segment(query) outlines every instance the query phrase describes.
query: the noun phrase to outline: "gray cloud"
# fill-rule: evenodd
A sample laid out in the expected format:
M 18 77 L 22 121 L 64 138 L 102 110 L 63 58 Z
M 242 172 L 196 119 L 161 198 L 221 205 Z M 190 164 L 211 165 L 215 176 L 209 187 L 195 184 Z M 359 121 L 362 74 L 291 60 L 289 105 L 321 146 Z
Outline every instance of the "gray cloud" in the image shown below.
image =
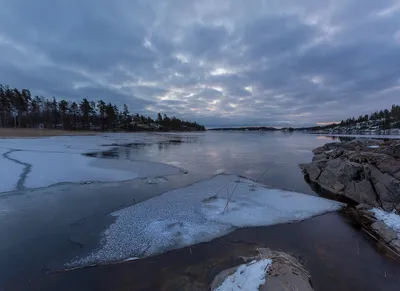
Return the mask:
M 0 82 L 15 87 L 30 88 L 34 94 L 73 99 L 87 97 L 120 104 L 127 103 L 132 111 L 154 115 L 159 111 L 189 119 L 195 119 L 207 125 L 304 125 L 337 120 L 387 107 L 397 102 L 400 88 L 400 1 L 350 0 L 325 1 L 313 0 L 298 1 L 292 0 L 251 1 L 239 0 L 204 1 L 198 2 L 179 0 L 164 1 L 154 0 L 83 1 L 78 5 L 72 2 L 43 0 L 31 1 L 0 1 Z

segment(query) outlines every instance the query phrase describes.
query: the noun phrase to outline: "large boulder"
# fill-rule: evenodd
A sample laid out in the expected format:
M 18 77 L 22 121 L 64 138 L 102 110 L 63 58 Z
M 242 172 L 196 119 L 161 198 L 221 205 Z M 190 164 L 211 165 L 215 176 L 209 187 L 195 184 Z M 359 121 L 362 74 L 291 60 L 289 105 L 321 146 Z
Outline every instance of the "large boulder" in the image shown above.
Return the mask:
M 313 150 L 315 156 L 312 163 L 304 164 L 300 165 L 305 175 L 311 183 L 317 184 L 322 189 L 336 195 L 347 197 L 357 203 L 361 203 L 376 207 L 380 206 L 387 211 L 397 210 L 400 209 L 400 141 L 388 141 L 361 139 L 358 139 L 347 142 L 339 143 L 329 143 Z

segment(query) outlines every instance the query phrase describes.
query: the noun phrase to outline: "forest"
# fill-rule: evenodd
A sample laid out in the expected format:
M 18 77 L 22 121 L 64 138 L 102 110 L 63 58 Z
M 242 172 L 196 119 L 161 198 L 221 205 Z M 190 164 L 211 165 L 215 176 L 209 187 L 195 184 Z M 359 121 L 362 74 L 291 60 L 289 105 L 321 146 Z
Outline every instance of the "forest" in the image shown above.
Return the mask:
M 313 130 L 321 130 L 326 129 L 333 128 L 338 126 L 345 127 L 361 123 L 375 123 L 379 124 L 379 128 L 383 130 L 388 130 L 392 128 L 400 128 L 400 106 L 393 104 L 391 110 L 387 109 L 376 111 L 369 115 L 368 114 L 364 115 L 360 115 L 359 117 L 351 117 L 341 121 L 340 123 L 334 123 L 323 126 L 318 126 L 306 128 L 300 128 L 297 130 L 304 130 L 302 129 Z
M 102 100 L 91 101 L 84 97 L 80 102 L 62 99 L 58 101 L 54 96 L 51 100 L 41 96 L 32 96 L 30 90 L 24 89 L 10 88 L 9 86 L 0 84 L 0 127 L 31 128 L 56 128 L 68 130 L 130 131 L 144 131 L 148 130 L 167 131 L 198 131 L 205 130 L 204 126 L 200 125 L 195 122 L 185 121 L 175 117 L 169 117 L 165 114 L 158 113 L 156 121 L 147 116 L 137 114 L 132 114 L 126 104 L 121 108 L 109 102 L 108 103 Z

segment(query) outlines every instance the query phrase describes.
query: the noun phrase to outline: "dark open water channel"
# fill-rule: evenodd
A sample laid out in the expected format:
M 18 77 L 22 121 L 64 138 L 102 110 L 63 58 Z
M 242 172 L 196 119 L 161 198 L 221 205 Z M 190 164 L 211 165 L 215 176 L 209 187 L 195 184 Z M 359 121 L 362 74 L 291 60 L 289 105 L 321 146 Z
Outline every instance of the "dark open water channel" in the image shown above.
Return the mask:
M 271 186 L 316 195 L 305 182 L 297 164 L 312 160 L 312 149 L 332 140 L 325 137 L 303 134 L 252 132 L 247 133 L 233 132 L 209 132 L 196 134 L 170 134 L 170 141 L 148 144 L 141 143 L 120 145 L 111 151 L 90 155 L 99 158 L 145 160 L 166 163 L 185 169 L 189 174 L 172 178 L 162 185 L 143 185 L 138 182 L 115 184 L 98 188 L 65 186 L 60 189 L 48 189 L 54 194 L 61 191 L 69 197 L 79 194 L 91 197 L 93 214 L 85 220 L 75 222 L 73 218 L 56 226 L 57 230 L 19 242 L 12 251 L 0 248 L 0 290 L 208 290 L 210 282 L 219 271 L 238 264 L 238 257 L 252 254 L 256 246 L 265 246 L 291 253 L 300 258 L 311 273 L 315 290 L 400 290 L 400 265 L 377 250 L 372 242 L 350 222 L 344 214 L 327 214 L 298 223 L 238 230 L 224 237 L 188 248 L 177 250 L 155 257 L 120 264 L 81 269 L 67 272 L 51 273 L 65 263 L 66 257 L 86 254 L 99 245 L 101 232 L 111 223 L 108 213 L 159 194 L 175 187 L 179 187 L 218 173 L 238 174 Z M 90 206 L 71 198 L 67 209 L 63 209 L 65 214 L 78 201 L 82 210 Z M 12 244 L 5 235 L 5 244 Z M 30 228 L 28 219 L 26 229 Z

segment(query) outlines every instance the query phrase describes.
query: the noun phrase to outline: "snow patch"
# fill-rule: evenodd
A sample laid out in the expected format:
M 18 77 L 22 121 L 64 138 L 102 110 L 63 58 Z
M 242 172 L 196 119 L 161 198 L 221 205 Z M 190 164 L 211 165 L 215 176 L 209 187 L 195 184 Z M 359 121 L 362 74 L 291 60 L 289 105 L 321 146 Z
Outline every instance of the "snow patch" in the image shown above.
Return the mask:
M 369 147 L 367 148 L 375 149 L 379 148 L 379 145 L 371 145 L 366 147 Z
M 255 260 L 247 264 L 242 265 L 237 269 L 235 273 L 227 277 L 219 287 L 214 291 L 234 291 L 238 290 L 254 291 L 258 291 L 260 286 L 264 285 L 266 280 L 266 273 L 268 269 L 272 263 L 272 259 L 262 259 L 258 261 Z
M 375 217 L 379 220 L 383 222 L 390 228 L 398 233 L 398 236 L 400 240 L 400 215 L 399 215 L 394 212 L 389 213 L 377 208 L 372 208 L 374 209 L 369 210 L 374 213 Z
M 116 218 L 115 222 L 104 232 L 103 246 L 85 258 L 81 258 L 68 265 L 72 266 L 111 261 L 119 261 L 132 256 L 142 258 L 202 242 L 206 242 L 229 233 L 237 228 L 266 225 L 302 220 L 312 216 L 340 209 L 344 205 L 337 202 L 303 194 L 267 188 L 261 185 L 234 175 L 220 175 L 208 180 L 199 182 L 187 187 L 169 191 L 161 195 L 113 213 Z M 229 201 L 227 206 L 227 192 Z

